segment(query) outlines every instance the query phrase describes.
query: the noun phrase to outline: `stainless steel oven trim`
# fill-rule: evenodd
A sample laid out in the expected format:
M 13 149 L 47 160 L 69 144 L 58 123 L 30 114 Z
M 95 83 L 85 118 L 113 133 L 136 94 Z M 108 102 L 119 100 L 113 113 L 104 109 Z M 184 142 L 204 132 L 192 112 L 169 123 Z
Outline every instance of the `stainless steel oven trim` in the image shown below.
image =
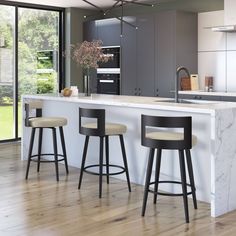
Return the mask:
M 97 68 L 97 74 L 120 74 L 120 68 Z
M 103 80 L 99 79 L 99 82 L 102 83 L 114 83 L 114 80 Z
M 105 49 L 108 48 L 120 48 L 120 46 L 116 45 L 118 46 L 104 46 L 100 47 Z

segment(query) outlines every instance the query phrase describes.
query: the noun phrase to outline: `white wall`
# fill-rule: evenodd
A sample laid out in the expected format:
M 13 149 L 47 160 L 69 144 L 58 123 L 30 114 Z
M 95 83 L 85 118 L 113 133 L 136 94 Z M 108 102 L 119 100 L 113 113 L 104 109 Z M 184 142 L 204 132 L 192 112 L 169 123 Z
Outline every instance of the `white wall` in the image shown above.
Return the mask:
M 221 91 L 236 92 L 236 33 L 232 33 L 212 32 L 208 27 L 224 25 L 224 11 L 215 11 L 213 12 L 199 13 L 198 18 L 198 70 L 200 81 L 200 89 L 204 89 L 204 84 L 205 76 L 214 76 L 214 91 Z

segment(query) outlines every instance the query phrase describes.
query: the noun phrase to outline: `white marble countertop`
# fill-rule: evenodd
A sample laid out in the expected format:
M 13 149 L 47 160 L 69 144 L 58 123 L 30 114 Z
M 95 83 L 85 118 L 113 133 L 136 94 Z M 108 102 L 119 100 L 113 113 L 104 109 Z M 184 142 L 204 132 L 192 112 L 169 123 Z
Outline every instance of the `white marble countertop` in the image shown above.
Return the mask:
M 82 94 L 76 97 L 64 97 L 60 95 L 50 95 L 42 94 L 40 95 L 24 95 L 23 98 L 30 99 L 40 99 L 45 100 L 69 102 L 85 104 L 99 104 L 115 106 L 123 106 L 140 108 L 149 109 L 154 109 L 175 111 L 179 111 L 197 113 L 213 114 L 214 116 L 216 110 L 228 109 L 232 108 L 236 108 L 236 103 L 229 102 L 209 101 L 196 100 L 192 100 L 193 103 L 184 103 L 164 102 L 170 100 L 170 98 L 152 97 L 131 96 L 115 95 L 106 95 L 92 94 L 91 97 L 87 97 Z M 185 101 L 191 101 L 190 99 Z
M 195 91 L 191 90 L 187 90 L 185 91 L 179 91 L 179 94 L 194 95 L 199 95 L 214 96 L 221 96 L 232 97 L 236 97 L 236 92 L 208 92 L 201 90 L 197 90 Z

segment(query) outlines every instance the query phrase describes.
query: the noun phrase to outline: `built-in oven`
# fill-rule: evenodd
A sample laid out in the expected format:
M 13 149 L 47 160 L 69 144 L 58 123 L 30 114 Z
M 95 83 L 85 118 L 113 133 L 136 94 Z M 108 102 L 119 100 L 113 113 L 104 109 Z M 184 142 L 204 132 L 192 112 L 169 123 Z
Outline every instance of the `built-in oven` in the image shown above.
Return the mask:
M 97 74 L 97 93 L 100 94 L 110 94 L 119 95 L 120 93 L 120 74 Z
M 107 55 L 111 56 L 111 60 L 105 63 L 101 63 L 99 64 L 99 68 L 97 68 L 97 93 L 100 94 L 114 94 L 119 95 L 120 93 L 120 46 L 112 46 L 110 47 L 103 47 L 103 53 Z
M 106 47 L 102 47 L 103 54 L 107 55 L 111 57 L 111 59 L 106 62 L 99 63 L 99 68 L 120 68 L 120 46 L 108 46 Z

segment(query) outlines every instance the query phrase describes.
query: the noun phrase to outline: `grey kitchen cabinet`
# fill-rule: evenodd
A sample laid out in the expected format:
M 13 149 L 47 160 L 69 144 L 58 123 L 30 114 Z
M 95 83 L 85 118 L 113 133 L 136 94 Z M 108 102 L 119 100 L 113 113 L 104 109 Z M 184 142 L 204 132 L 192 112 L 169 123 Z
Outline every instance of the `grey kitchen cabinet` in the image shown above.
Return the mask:
M 98 40 L 98 32 L 97 21 L 85 21 L 83 27 L 83 40 L 89 41 Z M 91 69 L 90 72 L 90 88 L 92 92 L 92 93 L 96 93 L 97 89 L 97 74 L 95 69 Z
M 175 12 L 165 12 L 156 14 L 155 35 L 155 46 L 156 44 L 155 51 L 155 96 L 168 97 L 174 97 L 170 92 L 173 88 L 175 75 L 174 67 L 175 69 L 175 61 L 174 57 L 175 53 Z
M 102 40 L 103 44 L 103 46 L 120 46 L 121 24 L 120 20 L 119 20 L 115 18 L 110 18 L 108 19 L 99 20 L 95 21 L 97 25 L 97 29 L 98 37 L 99 40 Z
M 222 96 L 221 99 L 222 101 L 235 102 L 236 102 L 236 97 L 230 96 Z
M 92 21 L 88 21 L 84 22 L 83 29 L 83 39 L 89 41 L 96 40 L 100 40 L 103 42 L 103 46 L 119 46 L 120 44 L 120 31 L 121 33 L 120 24 L 120 20 L 119 20 L 115 18 L 108 18 L 110 19 L 105 19 Z
M 98 38 L 98 34 L 97 21 L 85 21 L 83 27 L 83 39 L 87 41 L 91 41 L 99 39 Z M 95 93 L 97 90 L 97 80 L 96 71 L 95 69 L 91 69 L 90 72 L 90 86 L 92 93 Z
M 207 95 L 194 95 L 184 94 L 180 94 L 179 97 L 183 99 L 188 99 L 201 100 L 216 101 L 221 101 L 222 99 L 222 97 L 221 96 Z
M 86 21 L 85 23 L 84 21 L 83 28 L 83 39 L 87 41 L 91 41 L 99 39 L 98 38 L 97 21 Z
M 154 23 L 155 19 L 154 15 L 145 15 L 143 16 L 137 16 L 136 20 L 137 28 L 138 26 L 137 33 L 137 46 L 136 53 L 137 51 L 136 60 L 137 82 L 137 95 L 146 96 L 154 96 L 154 84 L 155 78 L 154 73 L 155 69 L 155 54 L 154 50 L 155 44 L 155 28 Z
M 138 95 L 137 86 L 137 79 L 136 60 L 137 54 L 136 47 L 137 49 L 136 36 L 137 30 L 133 27 L 127 24 L 123 24 L 123 31 L 121 39 L 121 93 L 124 95 Z M 124 17 L 124 20 L 131 24 L 136 25 L 136 17 Z
M 112 19 L 105 19 L 101 20 L 89 21 L 84 22 L 83 29 L 83 40 L 91 41 L 96 40 L 101 40 L 103 44 L 103 46 L 119 46 L 120 44 L 120 22 L 119 20 L 115 18 L 110 18 Z M 95 69 L 90 70 L 90 87 L 93 93 L 97 93 L 97 74 Z
M 197 15 L 193 13 L 174 11 L 168 11 L 166 12 L 160 12 L 156 15 L 155 36 L 155 46 L 156 44 L 155 53 L 155 95 L 162 97 L 172 97 L 175 95 L 170 91 L 173 91 L 175 87 L 176 69 L 180 66 L 184 66 L 189 69 L 190 73 L 197 73 Z
M 121 45 L 122 51 L 121 58 L 122 64 L 121 71 L 122 69 L 121 84 L 121 93 L 125 95 L 150 96 L 154 96 L 154 50 L 153 50 L 155 42 L 154 39 L 154 16 L 152 15 L 150 16 L 126 17 L 125 16 L 124 20 L 137 26 L 139 28 L 136 29 L 127 24 L 123 24 L 123 36 L 121 40 Z
M 197 73 L 197 14 L 193 13 L 178 11 L 166 11 L 154 14 L 141 16 L 124 17 L 125 21 L 138 26 L 137 30 L 128 24 L 123 23 L 123 28 L 122 37 L 120 37 L 121 32 L 120 21 L 114 18 L 110 19 L 97 20 L 92 23 L 87 23 L 83 26 L 91 28 L 84 31 L 84 39 L 91 38 L 93 34 L 95 38 L 99 38 L 103 40 L 104 46 L 110 46 L 121 45 L 121 94 L 128 95 L 154 96 L 169 97 L 175 96 L 170 90 L 174 90 L 176 70 L 178 66 L 186 66 L 192 74 Z M 181 74 L 180 76 L 186 76 Z
M 203 100 L 216 101 L 221 101 L 222 99 L 222 97 L 220 96 L 205 95 L 201 96 L 202 101 Z

